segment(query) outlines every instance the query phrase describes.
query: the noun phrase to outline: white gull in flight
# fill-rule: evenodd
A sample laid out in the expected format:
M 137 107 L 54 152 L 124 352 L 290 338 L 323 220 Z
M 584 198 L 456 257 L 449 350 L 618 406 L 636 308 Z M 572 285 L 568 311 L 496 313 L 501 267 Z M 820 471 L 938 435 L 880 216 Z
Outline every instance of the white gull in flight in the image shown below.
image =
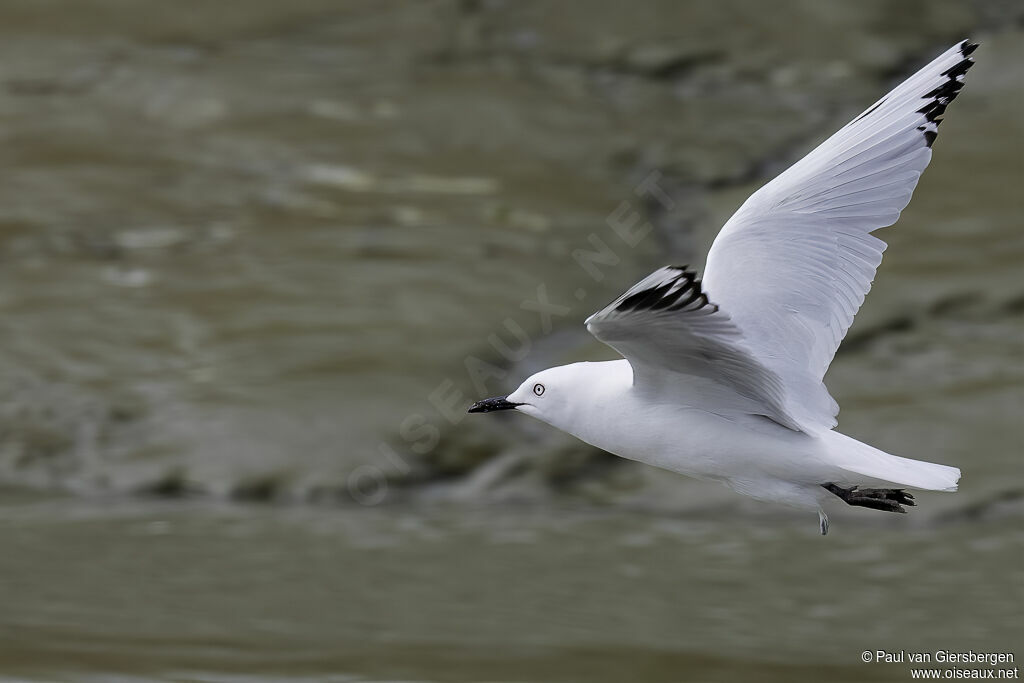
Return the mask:
M 586 321 L 589 332 L 625 357 L 617 361 L 576 363 L 539 371 L 508 396 L 479 401 L 468 412 L 514 409 L 535 417 L 614 454 L 701 479 L 719 481 L 750 497 L 818 510 L 821 534 L 829 530 L 822 502 L 835 496 L 852 505 L 902 513 L 914 501 L 905 488 L 956 491 L 960 469 L 892 455 L 834 431 L 838 407 L 823 383 L 824 374 L 871 285 L 886 244 L 871 233 L 896 222 L 929 161 L 943 112 L 961 89 L 976 44 L 965 40 L 944 53 L 882 98 L 789 169 L 754 193 L 721 229 L 708 254 L 703 282 L 683 266 L 658 269 Z

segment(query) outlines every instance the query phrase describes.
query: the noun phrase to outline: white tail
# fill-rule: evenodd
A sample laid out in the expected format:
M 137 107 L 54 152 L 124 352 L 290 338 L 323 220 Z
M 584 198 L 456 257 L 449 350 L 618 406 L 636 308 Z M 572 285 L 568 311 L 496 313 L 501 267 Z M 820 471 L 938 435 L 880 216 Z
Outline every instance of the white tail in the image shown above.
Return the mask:
M 832 431 L 821 435 L 827 445 L 829 456 L 834 464 L 851 473 L 889 483 L 927 490 L 956 491 L 961 473 L 958 468 L 896 456 L 885 452 L 837 432 Z M 852 480 L 853 483 L 862 485 L 866 482 Z

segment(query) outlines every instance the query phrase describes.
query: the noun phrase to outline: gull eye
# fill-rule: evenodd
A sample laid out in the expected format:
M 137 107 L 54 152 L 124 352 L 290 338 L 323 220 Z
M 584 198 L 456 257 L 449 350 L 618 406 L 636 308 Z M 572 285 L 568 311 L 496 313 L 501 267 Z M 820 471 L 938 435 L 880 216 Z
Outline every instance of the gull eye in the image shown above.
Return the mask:
M 534 385 L 533 389 L 533 393 L 538 396 L 542 396 L 545 392 L 545 388 L 543 384 L 538 383 Z

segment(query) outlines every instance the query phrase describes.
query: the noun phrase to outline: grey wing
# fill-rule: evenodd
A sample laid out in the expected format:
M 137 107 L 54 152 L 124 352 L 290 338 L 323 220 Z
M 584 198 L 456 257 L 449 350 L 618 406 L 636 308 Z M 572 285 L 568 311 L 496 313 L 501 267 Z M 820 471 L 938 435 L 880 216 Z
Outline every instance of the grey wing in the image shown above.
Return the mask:
M 740 330 L 720 308 L 709 301 L 694 273 L 682 267 L 670 266 L 658 270 L 642 280 L 609 305 L 586 320 L 586 326 L 594 336 L 620 353 L 629 361 L 634 373 L 634 383 L 639 389 L 711 411 L 723 413 L 738 412 L 763 415 L 791 429 L 800 430 L 801 426 L 785 408 L 785 391 L 780 377 L 753 356 Z
M 722 229 L 709 253 L 703 280 L 710 296 L 728 310 L 735 324 L 747 335 L 753 354 L 785 381 L 787 410 L 803 424 L 822 430 L 835 426 L 838 407 L 821 380 L 869 290 L 886 244 L 870 233 L 896 222 L 930 159 L 942 114 L 961 89 L 976 45 L 964 40 L 928 64 L 778 177 L 752 195 Z

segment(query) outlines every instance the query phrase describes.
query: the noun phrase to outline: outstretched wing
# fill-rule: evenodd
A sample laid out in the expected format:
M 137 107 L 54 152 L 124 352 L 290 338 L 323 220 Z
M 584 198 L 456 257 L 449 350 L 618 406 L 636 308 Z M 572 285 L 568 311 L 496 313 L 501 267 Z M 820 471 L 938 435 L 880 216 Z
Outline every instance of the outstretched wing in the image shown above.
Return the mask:
M 708 295 L 722 307 L 741 331 L 756 358 L 785 382 L 785 410 L 813 428 L 832 428 L 838 409 L 821 380 L 869 290 L 886 244 L 870 233 L 897 221 L 928 162 L 944 109 L 959 93 L 976 45 L 964 40 L 916 73 L 786 171 L 753 194 L 721 230 L 708 255 L 704 284 Z
M 794 430 L 801 428 L 798 422 L 785 408 L 785 389 L 780 378 L 751 354 L 739 329 L 702 291 L 700 281 L 683 267 L 670 266 L 659 269 L 635 285 L 609 305 L 586 320 L 586 326 L 593 335 L 619 352 L 628 360 L 633 370 L 635 386 L 657 393 L 668 390 L 676 401 L 689 391 L 694 405 L 720 413 L 738 412 L 764 415 Z M 679 374 L 688 375 L 687 382 L 670 381 Z

